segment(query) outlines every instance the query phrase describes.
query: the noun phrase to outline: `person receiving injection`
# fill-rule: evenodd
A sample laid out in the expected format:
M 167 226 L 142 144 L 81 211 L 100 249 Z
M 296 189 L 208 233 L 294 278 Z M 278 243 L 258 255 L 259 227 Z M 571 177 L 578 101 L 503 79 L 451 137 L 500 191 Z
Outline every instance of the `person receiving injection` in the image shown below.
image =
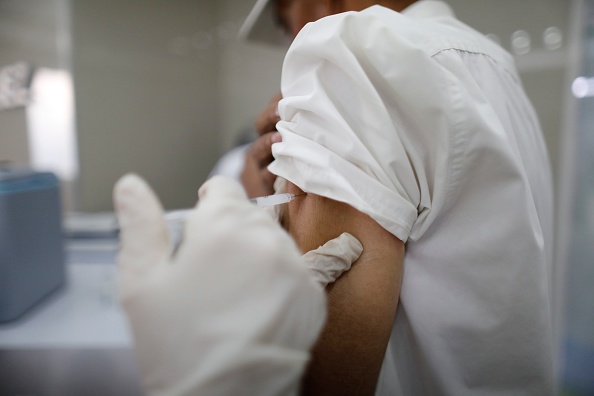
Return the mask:
M 233 395 L 237 394 L 272 395 L 298 395 L 301 377 L 310 358 L 310 352 L 326 320 L 326 301 L 323 288 L 349 269 L 360 257 L 364 248 L 354 236 L 345 233 L 314 250 L 301 255 L 294 241 L 266 211 L 249 202 L 243 189 L 237 182 L 221 177 L 213 177 L 200 188 L 198 206 L 186 213 L 183 239 L 180 246 L 172 252 L 163 209 L 157 196 L 143 179 L 135 175 L 125 175 L 114 187 L 114 205 L 120 226 L 121 250 L 118 258 L 120 274 L 120 298 L 131 327 L 143 385 L 148 395 Z M 297 196 L 282 195 L 262 198 L 259 204 L 292 200 Z

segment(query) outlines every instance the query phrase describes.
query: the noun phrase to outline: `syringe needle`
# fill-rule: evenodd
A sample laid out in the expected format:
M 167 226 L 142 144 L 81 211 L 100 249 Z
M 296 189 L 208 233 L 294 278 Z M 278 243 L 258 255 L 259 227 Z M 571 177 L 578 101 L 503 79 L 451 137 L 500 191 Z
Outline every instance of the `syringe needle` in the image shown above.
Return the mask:
M 287 203 L 291 201 L 296 197 L 302 195 L 306 194 L 300 194 L 296 195 L 289 193 L 280 193 L 282 194 L 277 194 L 261 197 L 250 199 L 250 202 L 255 203 L 261 207 L 272 206 Z

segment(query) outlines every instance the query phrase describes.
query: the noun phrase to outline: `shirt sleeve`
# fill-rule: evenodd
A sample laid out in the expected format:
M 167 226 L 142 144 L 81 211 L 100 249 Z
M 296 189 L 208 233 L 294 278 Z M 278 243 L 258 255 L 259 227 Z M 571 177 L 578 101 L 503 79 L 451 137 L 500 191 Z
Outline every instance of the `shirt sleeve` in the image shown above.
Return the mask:
M 406 243 L 414 227 L 426 228 L 447 177 L 450 118 L 452 87 L 447 75 L 434 61 L 431 54 L 415 44 L 415 40 L 422 40 L 422 34 L 417 34 L 419 27 L 403 15 L 391 11 L 388 19 L 364 11 L 335 15 L 307 25 L 297 37 L 288 52 L 283 66 L 282 81 L 283 99 L 279 106 L 281 121 L 276 125 L 284 140 L 272 146 L 275 160 L 269 167 L 271 172 L 290 181 L 305 191 L 346 203 L 369 215 L 387 230 Z

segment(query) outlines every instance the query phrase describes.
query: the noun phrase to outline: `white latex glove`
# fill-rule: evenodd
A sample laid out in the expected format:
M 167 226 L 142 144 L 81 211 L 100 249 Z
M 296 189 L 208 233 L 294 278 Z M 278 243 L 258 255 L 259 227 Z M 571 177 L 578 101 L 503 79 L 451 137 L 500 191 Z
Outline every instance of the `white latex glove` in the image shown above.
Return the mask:
M 119 260 L 121 275 L 120 291 L 122 303 L 129 317 L 144 387 L 150 395 L 297 395 L 300 380 L 312 346 L 323 326 L 326 312 L 323 290 L 315 283 L 302 262 L 294 242 L 269 216 L 248 201 L 239 184 L 217 177 L 213 178 L 199 190 L 200 203 L 187 220 L 183 241 L 174 257 L 170 257 L 170 247 L 161 205 L 147 184 L 137 176 L 127 175 L 117 183 L 114 190 L 114 201 L 121 229 L 121 249 Z
M 357 260 L 363 251 L 363 247 L 358 239 L 348 233 L 344 233 L 337 238 L 329 241 L 322 246 L 303 255 L 302 260 L 310 272 L 312 276 L 322 287 L 326 287 L 330 283 L 332 283 L 344 273 L 350 269 L 353 262 Z

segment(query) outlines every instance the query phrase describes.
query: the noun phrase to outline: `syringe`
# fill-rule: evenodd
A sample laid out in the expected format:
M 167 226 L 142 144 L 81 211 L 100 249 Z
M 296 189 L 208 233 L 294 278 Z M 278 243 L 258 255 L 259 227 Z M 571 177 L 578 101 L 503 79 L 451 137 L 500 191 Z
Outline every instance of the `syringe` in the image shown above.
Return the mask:
M 262 207 L 272 206 L 287 203 L 291 201 L 297 197 L 306 194 L 302 194 L 280 193 L 282 194 L 277 194 L 254 198 L 249 200 L 249 202 L 255 203 L 257 206 Z M 193 209 L 182 209 L 169 212 L 164 216 L 167 221 L 175 221 L 184 220 L 187 216 Z
M 289 193 L 280 193 L 282 194 L 277 194 L 260 197 L 249 199 L 249 201 L 256 204 L 261 207 L 272 206 L 287 203 L 291 201 L 296 197 L 305 194 L 300 194 L 296 195 Z

